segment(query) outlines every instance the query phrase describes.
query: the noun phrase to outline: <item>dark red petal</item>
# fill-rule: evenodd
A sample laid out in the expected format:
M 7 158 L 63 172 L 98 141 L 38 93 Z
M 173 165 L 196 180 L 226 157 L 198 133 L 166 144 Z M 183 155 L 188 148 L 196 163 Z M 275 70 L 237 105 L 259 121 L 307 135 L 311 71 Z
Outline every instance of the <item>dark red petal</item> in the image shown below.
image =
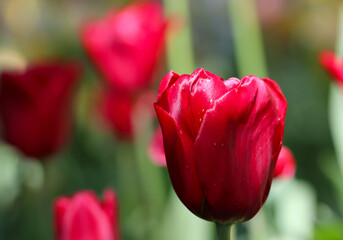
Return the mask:
M 115 133 L 121 138 L 130 140 L 133 136 L 133 126 L 132 122 L 133 106 L 132 100 L 128 97 L 124 96 L 118 96 L 117 94 L 110 91 L 103 92 L 103 94 L 100 105 L 100 112 L 108 125 L 112 130 Z
M 13 72 L 3 73 L 1 76 L 2 85 L 0 89 L 0 115 L 3 125 L 3 130 L 6 141 L 15 146 L 28 156 L 38 158 L 43 158 L 53 154 L 60 150 L 67 141 L 70 135 L 71 119 L 71 103 L 77 78 L 80 73 L 80 66 L 75 63 L 43 62 L 31 66 L 23 72 Z
M 293 178 L 294 175 L 296 170 L 296 162 L 294 157 L 290 149 L 284 146 L 283 146 L 281 150 L 277 160 L 275 169 L 274 174 L 274 178 Z
M 208 220 L 209 216 L 200 214 L 206 214 L 207 213 L 202 211 L 202 207 L 204 200 L 203 194 L 198 181 L 194 164 L 194 146 L 191 137 L 179 127 L 171 116 L 159 106 L 155 104 L 155 108 L 162 130 L 164 147 L 166 155 L 168 170 L 172 184 L 176 193 L 187 208 L 195 214 Z
M 218 221 L 231 223 L 245 221 L 254 216 L 263 204 L 269 189 L 276 160 L 272 158 L 276 151 L 274 141 L 280 142 L 282 138 L 276 131 L 280 123 L 275 97 L 273 92 L 264 81 L 253 76 L 243 78 L 240 85 L 216 101 L 214 107 L 206 113 L 205 117 L 194 146 L 195 158 L 195 164 L 200 185 L 209 204 L 211 216 Z M 279 135 L 279 139 L 275 139 L 275 135 Z

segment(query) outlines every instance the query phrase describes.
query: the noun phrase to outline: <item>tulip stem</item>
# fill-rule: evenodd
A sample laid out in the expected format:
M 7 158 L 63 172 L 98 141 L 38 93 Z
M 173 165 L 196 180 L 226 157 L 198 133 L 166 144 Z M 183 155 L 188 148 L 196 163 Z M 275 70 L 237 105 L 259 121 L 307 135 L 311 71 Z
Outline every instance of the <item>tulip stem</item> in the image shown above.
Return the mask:
M 216 227 L 218 238 L 218 240 L 231 240 L 231 231 L 232 225 L 230 224 L 224 224 L 216 223 Z

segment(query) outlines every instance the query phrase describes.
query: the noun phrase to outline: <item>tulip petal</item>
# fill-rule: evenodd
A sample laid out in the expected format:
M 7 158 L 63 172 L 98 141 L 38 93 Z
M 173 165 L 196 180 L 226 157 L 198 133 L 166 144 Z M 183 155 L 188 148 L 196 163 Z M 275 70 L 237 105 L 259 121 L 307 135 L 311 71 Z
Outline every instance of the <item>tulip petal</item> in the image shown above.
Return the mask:
M 158 102 L 158 105 L 162 107 L 165 111 L 169 113 L 172 118 L 178 123 L 178 126 L 182 131 L 186 133 L 194 139 L 196 135 L 196 131 L 193 122 L 193 118 L 190 101 L 190 93 L 189 91 L 191 87 L 190 75 L 183 75 L 177 79 L 170 87 L 165 90 Z
M 158 94 L 157 101 L 159 101 L 163 92 L 169 87 L 173 84 L 174 84 L 176 80 L 180 77 L 180 75 L 172 71 L 171 71 L 166 75 L 164 76 L 161 82 L 158 90 Z
M 322 52 L 321 52 L 319 56 L 319 61 L 324 68 L 325 68 L 328 73 L 332 75 L 332 76 L 336 81 L 342 85 L 343 83 L 343 60 L 336 56 L 333 52 L 327 50 Z
M 115 132 L 120 138 L 130 140 L 133 136 L 132 116 L 133 110 L 133 102 L 130 97 L 124 96 L 120 96 L 110 91 L 104 91 L 102 101 L 100 107 L 100 112 L 103 118 L 113 132 Z
M 54 204 L 54 216 L 55 234 L 55 238 L 57 239 L 61 239 L 63 227 L 63 219 L 68 208 L 70 201 L 67 197 L 62 197 L 55 201 Z
M 5 72 L 0 75 L 2 85 L 0 89 L 0 115 L 3 125 L 3 133 L 6 141 L 15 146 L 28 156 L 36 158 L 42 158 L 53 154 L 60 150 L 69 138 L 71 123 L 71 102 L 74 88 L 81 69 L 76 63 L 42 62 L 31 66 L 23 72 Z
M 178 126 L 177 127 L 176 122 L 166 111 L 156 104 L 154 104 L 155 109 L 162 129 L 164 148 L 166 152 L 166 157 L 168 170 L 172 184 L 176 193 L 187 208 L 198 216 L 202 211 L 204 199 L 203 194 L 198 181 L 194 164 L 193 147 L 192 138 Z M 209 219 L 207 212 L 203 212 L 202 218 Z
M 291 178 L 294 176 L 296 169 L 296 164 L 295 159 L 290 149 L 284 146 L 283 146 L 281 150 L 277 160 L 275 169 L 274 174 L 274 178 Z
M 80 192 L 74 196 L 70 204 L 67 213 L 66 211 L 62 240 L 112 240 L 114 239 L 112 226 L 110 224 L 107 217 L 101 208 L 99 203 L 95 195 L 91 192 Z
M 284 113 L 278 112 L 275 94 L 264 81 L 253 76 L 247 76 L 241 80 L 241 84 L 216 101 L 213 108 L 207 112 L 194 145 L 195 165 L 200 185 L 209 204 L 209 210 L 213 218 L 220 222 L 235 222 L 246 221 L 255 215 L 264 202 L 269 190 L 276 158 L 273 156 L 278 154 L 279 149 L 275 147 L 274 141 L 281 142 L 282 136 L 277 130 Z
M 202 69 L 199 69 L 192 74 L 191 77 L 192 84 L 191 93 L 190 99 L 191 111 L 193 115 L 193 124 L 195 127 L 195 131 L 194 135 L 196 135 L 202 123 L 203 117 L 207 110 L 213 106 L 215 100 L 216 100 L 223 95 L 228 91 L 224 83 L 223 84 L 223 79 L 209 72 Z
M 114 240 L 118 240 L 120 239 L 119 234 L 119 222 L 118 224 L 119 210 L 118 201 L 117 197 L 115 193 L 112 189 L 108 189 L 104 191 L 103 197 L 103 201 L 102 208 L 109 218 L 110 224 L 114 229 L 114 236 L 115 236 Z
M 97 21 L 86 24 L 82 30 L 81 35 L 81 41 L 87 53 L 100 73 L 109 85 L 119 93 L 135 93 L 150 84 L 155 69 L 165 44 L 165 36 L 167 25 L 167 21 L 163 16 L 163 10 L 161 4 L 157 2 L 142 2 L 129 5 L 119 11 L 112 11 L 105 17 Z
M 240 84 L 240 80 L 236 78 L 229 78 L 229 79 L 224 81 L 224 83 L 226 87 L 228 90 L 229 91 L 230 91 L 235 88 Z

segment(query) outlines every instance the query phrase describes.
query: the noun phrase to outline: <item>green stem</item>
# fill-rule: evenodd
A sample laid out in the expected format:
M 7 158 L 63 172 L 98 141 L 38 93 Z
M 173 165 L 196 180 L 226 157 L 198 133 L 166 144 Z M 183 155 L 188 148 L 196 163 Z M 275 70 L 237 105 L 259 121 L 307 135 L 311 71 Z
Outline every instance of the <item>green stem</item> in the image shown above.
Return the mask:
M 231 237 L 231 231 L 232 225 L 230 224 L 224 224 L 216 223 L 216 231 L 217 229 L 218 240 L 229 240 L 233 239 Z
M 228 12 L 231 23 L 233 38 L 235 52 L 238 70 L 240 77 L 247 75 L 255 75 L 259 77 L 267 77 L 267 71 L 262 36 L 259 24 L 258 17 L 254 0 L 228 0 Z

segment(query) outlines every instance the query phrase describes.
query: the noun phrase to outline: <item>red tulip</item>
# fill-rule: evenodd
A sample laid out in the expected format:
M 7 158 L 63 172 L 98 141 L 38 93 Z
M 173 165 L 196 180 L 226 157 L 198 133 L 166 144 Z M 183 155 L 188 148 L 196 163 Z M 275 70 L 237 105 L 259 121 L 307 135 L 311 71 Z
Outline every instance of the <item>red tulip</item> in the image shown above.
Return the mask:
M 107 190 L 104 192 L 103 203 L 99 202 L 93 191 L 83 191 L 76 193 L 72 198 L 65 197 L 61 197 L 56 200 L 54 204 L 55 232 L 56 233 L 55 238 L 57 240 L 119 240 L 119 233 L 117 217 L 118 213 L 117 199 L 113 190 Z
M 282 145 L 286 109 L 287 103 L 278 85 L 272 79 L 260 79 L 254 76 L 246 76 L 241 81 L 233 77 L 223 82 L 222 78 L 200 68 L 191 75 L 179 75 L 171 71 L 163 79 L 160 85 L 157 101 L 154 105 L 162 129 L 164 146 L 169 174 L 174 188 L 178 196 L 190 211 L 202 218 L 222 223 L 235 223 L 249 220 L 257 213 L 267 198 L 274 173 L 275 164 Z
M 61 149 L 66 143 L 71 132 L 71 102 L 78 76 L 80 72 L 79 66 L 71 63 L 66 64 L 58 63 L 43 63 L 32 66 L 23 72 L 3 72 L 0 77 L 1 84 L 0 91 L 0 119 L 1 117 L 4 138 L 11 144 L 17 147 L 25 154 L 31 157 L 42 158 L 55 153 Z
M 159 126 L 155 131 L 151 140 L 148 151 L 149 156 L 153 163 L 159 166 L 166 167 L 166 161 L 163 143 L 163 139 L 162 130 Z
M 129 97 L 117 95 L 110 91 L 108 91 L 103 93 L 102 100 L 100 108 L 101 108 L 101 113 L 105 121 L 116 135 L 123 139 L 132 139 L 133 135 L 132 113 L 133 109 L 133 101 Z
M 296 164 L 295 159 L 291 151 L 291 150 L 284 146 L 283 145 L 277 160 L 275 169 L 274 174 L 274 178 L 291 178 L 294 176 L 296 169 Z
M 102 96 L 100 110 L 102 115 L 105 122 L 119 138 L 129 140 L 131 140 L 137 132 L 137 131 L 141 131 L 144 124 L 143 121 L 147 119 L 151 119 L 154 114 L 152 106 L 155 98 L 155 94 L 150 91 L 146 91 L 141 93 L 135 97 L 124 95 L 120 95 L 114 92 L 110 91 L 104 91 Z
M 129 5 L 118 12 L 116 11 L 111 12 L 105 17 L 99 21 L 86 24 L 81 34 L 81 38 L 84 48 L 95 65 L 104 78 L 115 91 L 122 93 L 132 93 L 146 86 L 150 83 L 156 65 L 162 49 L 165 43 L 165 39 L 166 21 L 163 16 L 162 6 L 156 2 L 143 2 Z
M 321 64 L 334 79 L 336 81 L 343 87 L 343 59 L 342 59 L 338 57 L 333 53 L 329 51 L 322 51 L 319 56 L 319 60 Z

